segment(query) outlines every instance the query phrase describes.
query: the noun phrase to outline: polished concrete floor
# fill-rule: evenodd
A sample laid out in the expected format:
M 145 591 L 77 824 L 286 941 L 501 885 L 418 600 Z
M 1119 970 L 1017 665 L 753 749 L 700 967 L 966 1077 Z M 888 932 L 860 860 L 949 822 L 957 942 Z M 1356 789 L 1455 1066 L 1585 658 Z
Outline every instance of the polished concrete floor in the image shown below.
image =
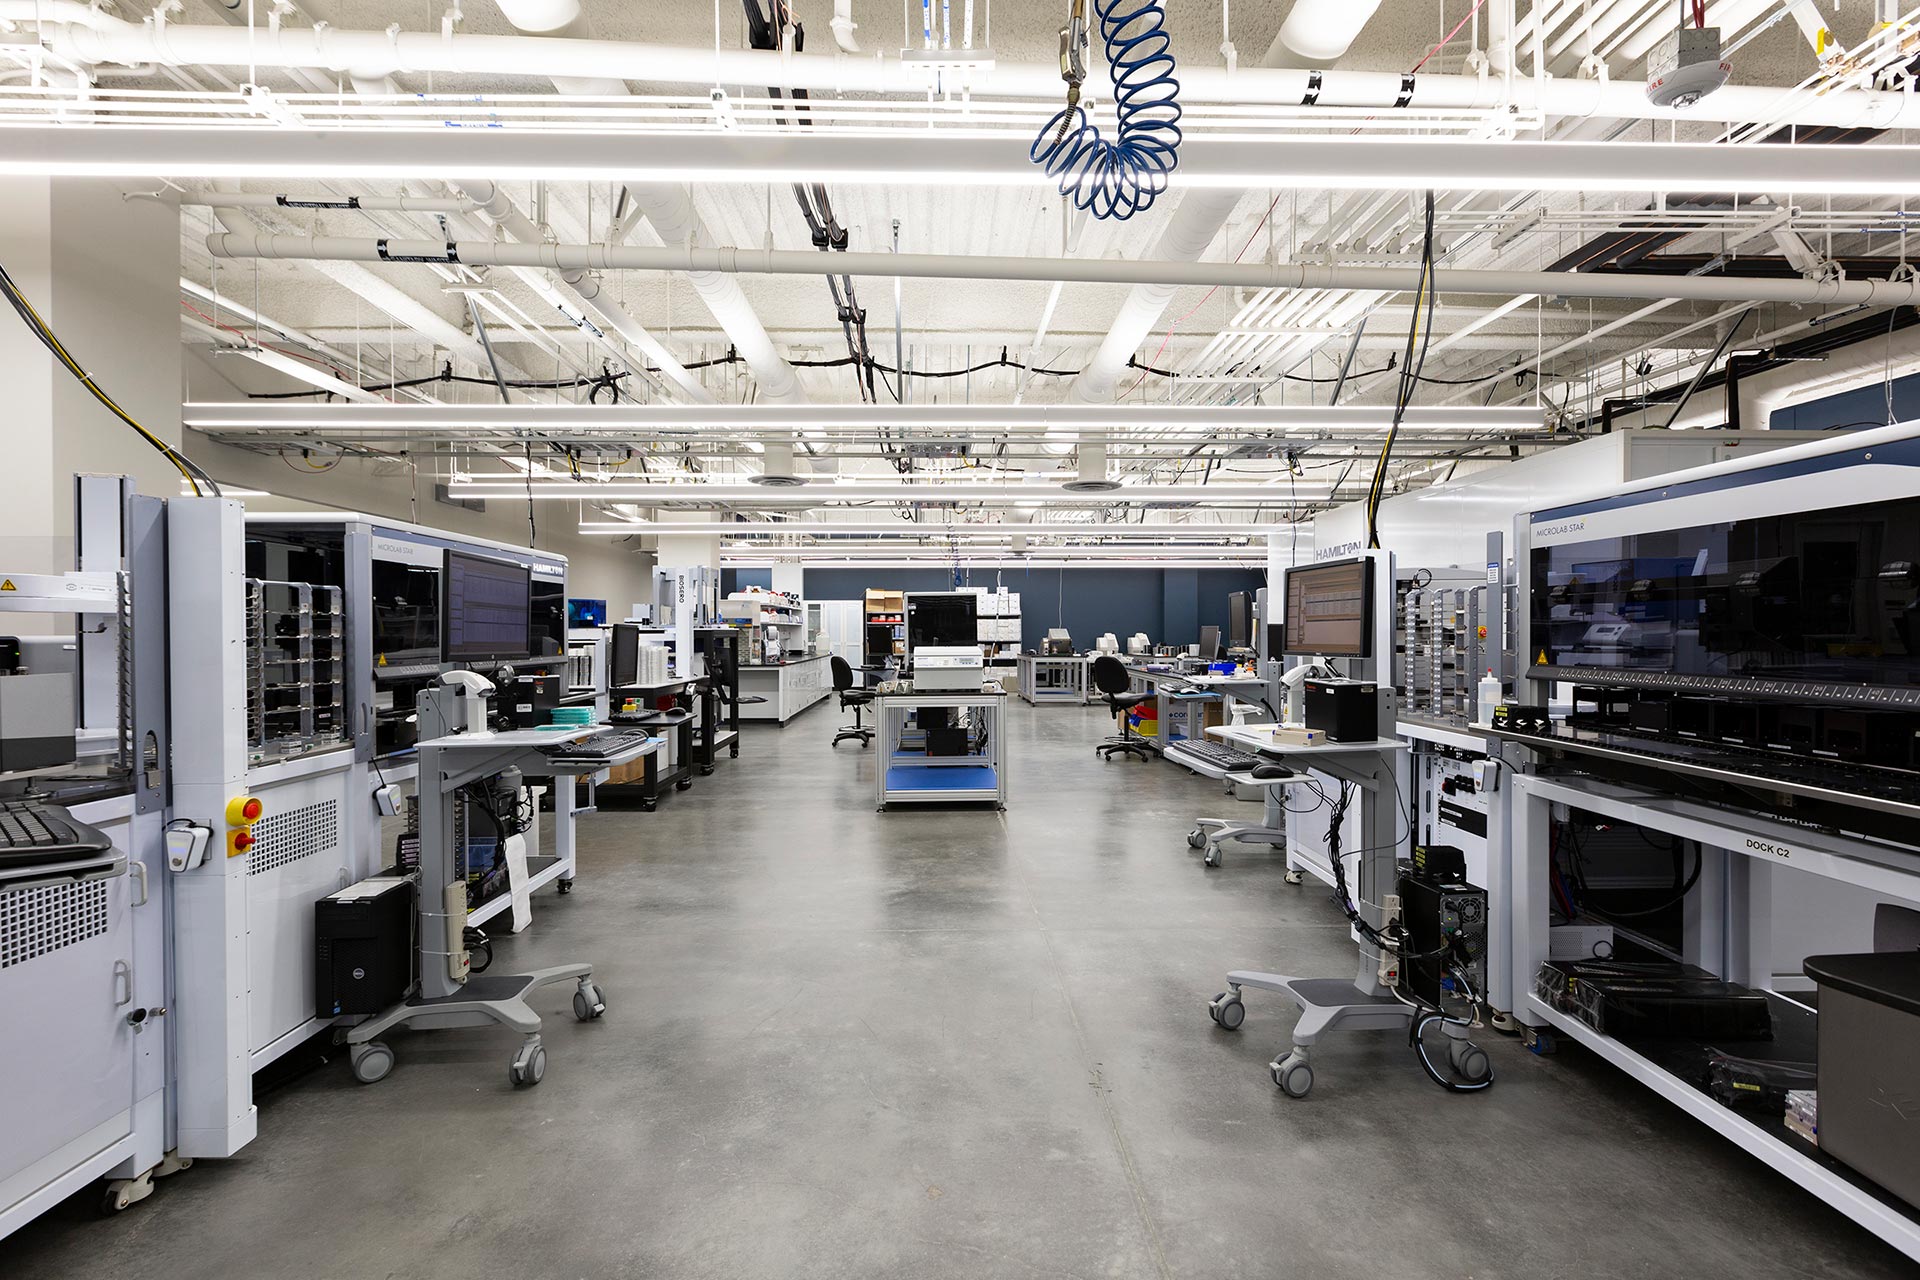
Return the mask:
M 339 1057 L 292 1077 L 260 1100 L 260 1138 L 232 1161 L 198 1164 L 131 1211 L 102 1222 L 82 1196 L 0 1245 L 0 1275 L 32 1277 L 829 1277 L 1525 1277 L 1912 1277 L 1912 1264 L 1602 1063 L 1576 1050 L 1543 1059 L 1486 1032 L 1500 1078 L 1486 1095 L 1448 1096 L 1426 1081 L 1398 1035 L 1357 1036 L 1325 1045 L 1310 1098 L 1285 1099 L 1264 1070 L 1293 1015 L 1255 992 L 1239 1034 L 1214 1029 L 1202 1008 L 1233 966 L 1343 975 L 1353 953 L 1324 887 L 1283 885 L 1278 858 L 1243 851 L 1210 873 L 1182 841 L 1192 815 L 1222 810 L 1213 785 L 1164 763 L 1098 762 L 1087 746 L 1108 724 L 1096 709 L 1012 706 L 1007 734 L 1017 771 L 1009 811 L 874 811 L 872 753 L 826 744 L 838 715 L 823 704 L 783 729 L 750 728 L 742 757 L 654 812 L 584 818 L 578 892 L 538 898 L 532 930 L 499 946 L 501 968 L 590 958 L 611 1004 L 604 1021 L 575 1024 L 564 987 L 548 990 L 546 1082 L 518 1092 L 506 1080 L 511 1036 L 481 1030 L 394 1035 L 399 1066 L 378 1086 L 357 1086 Z

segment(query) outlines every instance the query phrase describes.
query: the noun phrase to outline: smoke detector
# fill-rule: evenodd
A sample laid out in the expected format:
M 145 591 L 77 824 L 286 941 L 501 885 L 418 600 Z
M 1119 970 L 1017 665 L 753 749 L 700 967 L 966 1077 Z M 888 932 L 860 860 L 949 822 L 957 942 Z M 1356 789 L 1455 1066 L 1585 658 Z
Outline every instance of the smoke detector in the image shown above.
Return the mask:
M 1691 106 L 1726 83 L 1730 75 L 1731 65 L 1721 57 L 1720 28 L 1699 26 L 1690 28 L 1682 25 L 1661 40 L 1649 56 L 1649 76 L 1646 93 L 1649 101 L 1656 106 L 1684 109 Z

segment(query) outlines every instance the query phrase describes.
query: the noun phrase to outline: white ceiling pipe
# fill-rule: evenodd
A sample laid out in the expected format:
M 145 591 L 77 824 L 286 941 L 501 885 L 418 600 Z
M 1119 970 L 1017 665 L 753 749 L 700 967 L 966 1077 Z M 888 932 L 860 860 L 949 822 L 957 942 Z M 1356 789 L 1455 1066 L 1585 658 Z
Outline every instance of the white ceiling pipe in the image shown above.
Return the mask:
M 623 339 L 655 361 L 664 376 L 689 399 L 697 403 L 711 403 L 714 398 L 685 366 L 614 299 L 603 296 L 600 286 L 585 267 L 557 268 L 564 284 L 582 305 Z M 539 228 L 518 209 L 497 183 L 488 179 L 469 179 L 456 183 L 469 199 L 515 242 L 526 244 L 545 243 Z M 532 267 L 537 263 L 502 263 L 498 265 Z
M 803 403 L 808 399 L 794 368 L 781 356 L 735 276 L 715 271 L 690 272 L 687 279 L 755 376 L 761 400 L 777 403 Z M 663 243 L 669 246 L 711 243 L 711 238 L 694 208 L 686 187 L 678 184 L 633 182 L 625 185 L 630 199 L 637 201 Z
M 405 195 L 318 196 L 308 198 L 284 193 L 244 192 L 224 192 L 184 195 L 177 202 L 183 207 L 269 208 L 347 211 L 362 210 L 425 213 L 453 213 L 470 212 L 477 207 L 472 200 L 455 197 L 428 197 Z
M 1419 267 L 1365 267 L 1280 263 L 1165 262 L 1150 260 L 1033 258 L 848 252 L 829 255 L 805 251 L 469 242 L 256 235 L 229 231 L 207 236 L 209 253 L 224 260 L 261 258 L 323 262 L 456 261 L 472 265 L 535 266 L 563 270 L 716 271 L 776 275 L 1022 280 L 1123 284 L 1215 285 L 1232 288 L 1351 290 L 1408 293 L 1418 286 Z M 1888 280 L 1817 280 L 1662 275 L 1629 273 L 1533 272 L 1438 268 L 1432 273 L 1436 292 L 1512 297 L 1521 294 L 1573 297 L 1830 304 L 1911 305 L 1920 297 L 1920 284 Z
M 266 30 L 167 23 L 163 28 L 121 20 L 73 0 L 0 0 L 0 20 L 38 35 L 53 52 L 83 64 L 306 68 L 366 74 L 408 72 L 568 76 L 696 85 L 777 83 L 810 90 L 925 95 L 932 73 L 909 62 L 832 55 L 684 48 L 631 42 L 413 31 Z M 1748 123 L 1771 121 L 1779 109 L 1780 89 L 1729 84 L 1684 111 L 1653 107 L 1636 81 L 1515 78 L 1513 106 L 1550 115 Z M 1297 106 L 1308 90 L 1306 69 L 1183 67 L 1180 72 L 1182 101 Z M 1900 92 L 1839 89 L 1792 105 L 1790 124 L 1897 128 L 1920 122 L 1920 101 Z M 1508 106 L 1502 78 L 1436 74 L 1417 77 L 1413 106 L 1491 109 Z M 1320 104 L 1390 109 L 1401 96 L 1402 76 L 1394 72 L 1321 71 Z M 976 70 L 972 94 L 1053 100 L 1060 91 L 1057 65 L 997 63 L 991 71 Z
M 489 356 L 480 343 L 458 326 L 446 320 L 418 299 L 351 260 L 331 259 L 316 262 L 316 269 L 400 324 L 424 335 L 449 352 L 482 366 L 487 364 Z M 268 226 L 292 229 L 292 225 L 271 212 L 262 211 L 248 216 L 261 217 Z M 236 219 L 225 215 L 220 205 L 213 206 L 214 219 L 231 234 L 238 234 L 233 229 Z M 216 201 L 222 193 L 214 193 Z
M 217 318 L 223 313 L 248 322 L 257 328 L 270 330 L 317 353 L 328 357 L 344 367 L 359 365 L 392 369 L 383 358 L 388 333 L 384 330 L 356 329 L 335 336 L 350 344 L 359 344 L 366 348 L 359 357 L 350 354 L 313 330 L 290 326 L 183 276 L 178 282 L 182 292 L 212 307 Z M 423 335 L 408 334 L 411 345 L 436 345 Z M 416 398 L 431 399 L 414 390 L 405 393 Z
M 852 34 L 858 25 L 852 20 L 852 0 L 834 0 L 834 15 L 829 24 L 838 47 L 843 53 L 858 54 L 862 52 Z
M 1322 68 L 1342 56 L 1378 6 L 1379 0 L 1296 0 L 1262 60 L 1268 68 Z M 1173 300 L 1175 285 L 1136 285 L 1123 303 L 1105 340 L 1069 386 L 1067 399 L 1091 404 L 1114 399 L 1119 377 Z M 1181 199 L 1149 255 L 1163 261 L 1192 261 L 1201 258 L 1245 194 L 1244 190 L 1190 190 Z
M 528 35 L 586 40 L 592 37 L 591 21 L 577 0 L 496 0 L 501 12 L 515 28 Z M 601 97 L 626 95 L 628 91 L 624 78 L 554 75 L 552 79 L 556 89 L 563 94 Z

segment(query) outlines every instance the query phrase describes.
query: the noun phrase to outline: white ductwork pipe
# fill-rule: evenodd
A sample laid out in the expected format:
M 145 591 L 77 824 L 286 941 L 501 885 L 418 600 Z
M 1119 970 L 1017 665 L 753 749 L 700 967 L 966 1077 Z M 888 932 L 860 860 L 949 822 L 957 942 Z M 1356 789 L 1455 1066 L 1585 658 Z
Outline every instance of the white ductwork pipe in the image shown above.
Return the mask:
M 568 290 L 579 300 L 583 307 L 621 337 L 655 361 L 663 374 L 692 401 L 704 403 L 714 400 L 693 374 L 614 299 L 603 297 L 599 283 L 590 275 L 588 266 L 555 267 Z M 546 243 L 540 229 L 518 209 L 497 183 L 487 179 L 470 179 L 456 184 L 474 206 L 520 246 L 536 246 Z M 537 267 L 546 264 L 501 262 L 502 266 Z
M 1264 57 L 1266 67 L 1323 67 L 1344 54 L 1377 7 L 1379 0 L 1297 0 Z M 1068 388 L 1068 400 L 1094 404 L 1114 398 L 1120 374 L 1171 303 L 1175 286 L 1145 285 L 1131 289 L 1105 339 Z M 1203 254 L 1245 194 L 1242 190 L 1200 190 L 1184 195 L 1154 247 L 1152 256 L 1163 261 L 1194 261 Z
M 218 351 L 229 352 L 351 402 L 379 404 L 388 403 L 384 397 L 366 391 L 294 358 L 236 337 L 193 317 L 182 315 L 181 320 L 182 330 L 207 338 Z
M 55 54 L 82 64 L 307 68 L 364 75 L 423 72 L 617 79 L 690 85 L 778 83 L 811 90 L 925 96 L 934 73 L 913 63 L 836 55 L 680 48 L 620 41 L 399 31 L 267 30 L 176 24 L 134 24 L 71 0 L 0 0 L 0 22 L 34 34 Z M 1653 107 L 1638 82 L 1529 78 L 1512 83 L 1513 108 L 1559 116 L 1772 123 L 1782 110 L 1781 89 L 1765 86 L 1727 85 L 1685 110 Z M 1501 77 L 1421 74 L 1407 97 L 1401 73 L 1322 70 L 1314 99 L 1321 105 L 1390 109 L 1399 101 L 1423 108 L 1499 109 L 1510 104 Z M 1309 70 L 1181 67 L 1181 97 L 1185 102 L 1296 106 L 1309 95 Z M 1787 124 L 1894 129 L 1920 124 L 1920 98 L 1899 92 L 1836 88 L 1792 101 Z M 1057 65 L 998 63 L 976 71 L 971 95 L 1056 100 L 1061 89 Z M 1920 31 L 1901 44 L 1920 48 Z
M 516 29 L 531 36 L 565 38 L 585 41 L 592 38 L 591 22 L 577 0 L 496 0 L 501 12 Z M 624 79 L 611 77 L 552 75 L 552 81 L 560 93 L 578 96 L 624 96 L 629 92 Z
M 796 371 L 780 354 L 734 276 L 714 271 L 690 272 L 687 279 L 753 373 L 762 400 L 778 403 L 803 403 L 808 400 Z M 630 199 L 636 200 L 665 246 L 694 246 L 707 236 L 684 185 L 656 183 L 629 183 L 626 188 Z
M 843 53 L 858 54 L 862 52 L 852 34 L 858 25 L 852 21 L 852 0 L 834 0 L 834 16 L 831 20 L 830 25 L 837 46 Z
M 473 265 L 534 266 L 569 272 L 620 270 L 671 272 L 714 271 L 748 274 L 1027 281 L 1118 284 L 1206 285 L 1254 289 L 1367 290 L 1394 293 L 1414 291 L 1421 271 L 1416 267 L 1367 267 L 1255 262 L 1234 263 L 846 252 L 829 255 L 810 251 L 481 242 L 254 235 L 230 231 L 207 236 L 208 251 L 217 258 L 363 262 L 459 262 Z M 1438 268 L 1432 275 L 1436 292 L 1510 298 L 1521 295 L 1877 306 L 1912 305 L 1920 300 L 1920 285 L 1910 281 L 1671 276 L 1662 274 L 1498 271 Z

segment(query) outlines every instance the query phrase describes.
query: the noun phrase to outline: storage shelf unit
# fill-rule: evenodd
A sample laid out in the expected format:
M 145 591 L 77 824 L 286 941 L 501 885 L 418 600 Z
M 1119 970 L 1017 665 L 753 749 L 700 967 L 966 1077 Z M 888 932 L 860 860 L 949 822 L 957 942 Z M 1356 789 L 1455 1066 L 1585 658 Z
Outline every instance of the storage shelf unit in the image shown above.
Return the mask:
M 903 664 L 905 657 L 905 595 L 903 591 L 887 589 L 868 589 L 865 594 L 865 618 L 863 648 L 863 665 L 878 667 L 892 661 Z
M 1782 866 L 1912 904 L 1920 904 L 1920 874 L 1911 849 L 1797 827 L 1757 814 L 1739 814 L 1678 798 L 1598 780 L 1521 775 L 1514 779 L 1513 920 L 1514 1013 L 1521 1022 L 1568 1036 L 1915 1260 L 1920 1260 L 1920 1212 L 1813 1149 L 1731 1110 L 1634 1045 L 1595 1029 L 1533 995 L 1533 977 L 1549 954 L 1549 865 L 1552 847 L 1550 806 L 1560 804 L 1700 842 L 1703 862 L 1697 898 L 1709 908 L 1683 958 L 1753 989 L 1771 992 L 1772 869 Z

